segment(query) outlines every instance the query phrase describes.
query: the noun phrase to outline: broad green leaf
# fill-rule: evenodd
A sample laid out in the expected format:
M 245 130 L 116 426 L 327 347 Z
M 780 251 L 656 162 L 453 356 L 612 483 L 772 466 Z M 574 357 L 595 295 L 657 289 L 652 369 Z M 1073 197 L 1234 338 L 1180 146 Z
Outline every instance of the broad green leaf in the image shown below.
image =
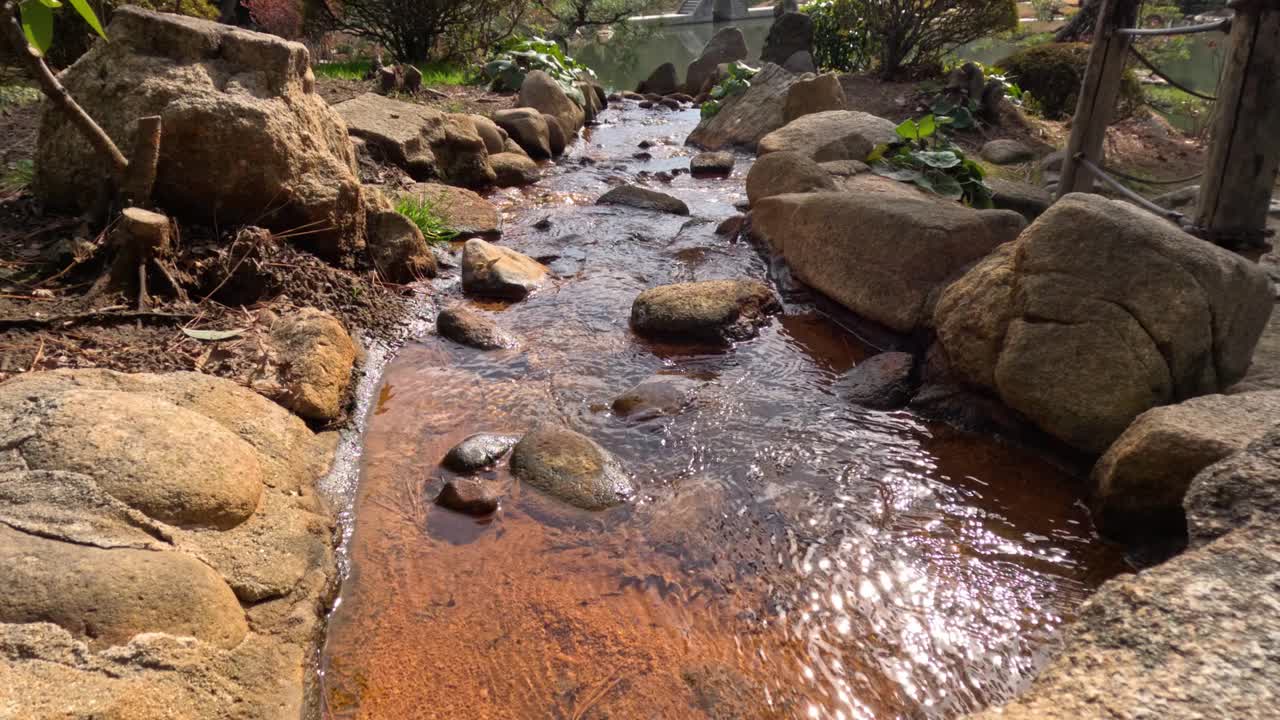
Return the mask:
M 874 148 L 870 155 L 866 158 L 865 162 L 869 164 L 873 164 L 881 161 L 890 150 L 890 144 L 881 144 Z
M 62 7 L 62 3 L 57 0 L 38 0 L 45 6 L 52 9 L 56 9 Z
M 207 330 L 182 328 L 182 332 L 189 337 L 203 341 L 220 341 L 234 338 L 242 335 L 247 331 L 244 329 L 222 330 Z
M 53 15 L 51 9 L 37 0 L 24 0 L 20 6 L 21 23 L 24 34 L 31 47 L 41 56 L 48 50 L 52 42 L 53 26 Z
M 956 179 L 949 175 L 940 172 L 930 174 L 933 191 L 942 196 L 954 200 L 960 200 L 964 194 L 964 188 Z
M 896 131 L 899 136 L 906 140 L 919 140 L 919 127 L 915 120 L 911 119 L 907 119 L 896 127 Z
M 917 130 L 919 139 L 924 139 L 930 137 L 935 134 L 937 128 L 934 115 L 926 115 L 917 121 Z
M 945 151 L 923 151 L 915 153 L 915 157 L 921 162 L 931 167 L 939 169 L 947 169 L 956 167 L 961 165 L 962 161 L 954 152 L 943 150 Z
M 87 0 L 70 0 L 71 5 L 76 11 L 97 34 L 105 40 L 107 37 L 94 10 L 89 5 Z

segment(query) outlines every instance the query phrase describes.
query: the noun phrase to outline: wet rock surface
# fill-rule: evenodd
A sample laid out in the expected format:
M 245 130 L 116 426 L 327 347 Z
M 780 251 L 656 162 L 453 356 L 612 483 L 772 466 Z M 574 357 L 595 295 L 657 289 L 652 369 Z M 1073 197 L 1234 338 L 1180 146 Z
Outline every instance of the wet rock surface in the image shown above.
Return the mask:
M 442 310 L 437 320 L 437 329 L 440 335 L 461 344 L 483 350 L 493 350 L 517 347 L 519 344 L 515 337 L 490 318 L 479 311 L 460 305 L 454 305 Z
M 608 191 L 597 200 L 597 204 L 606 205 L 618 205 L 679 215 L 690 215 L 689 207 L 682 200 L 667 194 L 634 185 L 622 185 Z
M 523 299 L 543 283 L 547 274 L 547 268 L 534 260 L 518 252 L 477 239 L 470 239 L 464 246 L 462 261 L 462 284 L 466 293 L 480 296 L 514 300 Z
M 497 511 L 500 503 L 500 497 L 492 483 L 475 480 L 451 480 L 446 483 L 435 500 L 436 504 L 454 511 L 473 516 L 483 516 L 492 514 Z
M 712 280 L 663 286 L 649 289 L 639 295 L 632 306 L 631 325 L 639 333 L 656 337 L 713 342 L 726 342 L 748 339 L 756 334 L 761 326 L 768 323 L 770 316 L 781 311 L 781 305 L 772 290 L 761 282 L 753 280 Z
M 732 173 L 735 163 L 735 156 L 730 152 L 717 152 L 701 153 L 691 158 L 690 169 L 692 173 L 702 175 L 728 175 Z
M 444 466 L 456 472 L 469 473 L 493 466 L 521 439 L 517 436 L 492 433 L 479 433 L 468 437 L 449 450 L 442 462 Z
M 916 359 L 909 353 L 889 352 L 875 355 L 859 363 L 837 381 L 835 389 L 840 396 L 859 406 L 877 410 L 897 409 L 905 406 L 914 392 L 913 377 Z
M 678 375 L 654 375 L 615 398 L 610 406 L 616 415 L 632 420 L 643 420 L 657 417 L 677 415 L 689 407 L 694 402 L 696 390 L 703 384 L 696 380 Z
M 521 481 L 570 505 L 586 510 L 604 510 L 627 502 L 635 493 L 634 485 L 616 458 L 590 438 L 562 426 L 545 424 L 532 429 L 516 444 L 511 457 L 512 471 Z

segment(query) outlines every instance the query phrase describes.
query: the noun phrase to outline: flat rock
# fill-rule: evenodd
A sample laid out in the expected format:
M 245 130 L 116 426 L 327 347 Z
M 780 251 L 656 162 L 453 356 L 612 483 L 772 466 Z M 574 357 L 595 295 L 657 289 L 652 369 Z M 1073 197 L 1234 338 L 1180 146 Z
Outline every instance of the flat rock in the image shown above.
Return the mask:
M 909 353 L 887 352 L 875 355 L 859 363 L 837 381 L 835 389 L 841 397 L 857 405 L 876 410 L 889 410 L 904 407 L 910 399 L 915 389 L 912 381 L 916 359 Z
M 753 206 L 765 198 L 784 194 L 832 191 L 837 190 L 837 185 L 831 173 L 807 156 L 795 152 L 781 151 L 761 157 L 753 164 L 747 175 L 746 188 L 748 202 Z
M 389 161 L 402 168 L 415 179 L 424 180 L 438 177 L 451 184 L 480 188 L 493 183 L 493 174 L 487 163 L 488 152 L 485 142 L 468 116 L 447 114 L 419 104 L 404 102 L 373 93 L 368 93 L 335 105 L 334 110 L 344 119 L 351 134 L 362 139 Z
M 446 482 L 435 500 L 436 504 L 454 511 L 473 516 L 486 516 L 496 512 L 500 503 L 500 496 L 492 483 L 475 480 L 458 479 Z
M 1137 536 L 1171 528 L 1180 531 L 1184 524 L 1182 509 L 1184 497 L 1193 479 L 1201 470 L 1244 448 L 1280 423 L 1280 390 L 1230 395 L 1211 395 L 1149 410 L 1138 416 L 1095 465 L 1092 474 L 1092 494 L 1095 521 L 1110 534 L 1126 537 Z
M 456 472 L 469 473 L 487 468 L 497 463 L 520 440 L 518 436 L 489 433 L 478 433 L 468 437 L 452 448 L 446 455 L 442 462 L 445 467 Z
M 708 152 L 695 155 L 691 160 L 690 169 L 693 174 L 702 175 L 728 175 L 732 173 L 735 163 L 735 156 L 730 152 L 722 151 L 718 152 Z
M 688 206 L 680 199 L 664 193 L 633 185 L 620 185 L 608 191 L 597 199 L 597 205 L 621 205 L 641 209 L 686 216 L 690 214 Z
M 303 418 L 325 422 L 333 421 L 341 415 L 350 385 L 356 357 L 355 344 L 340 321 L 328 313 L 312 308 L 304 308 L 280 318 L 271 328 L 271 341 L 279 357 L 289 359 L 281 367 L 279 381 L 282 391 L 273 398 Z
M 714 342 L 727 342 L 754 337 L 770 316 L 781 311 L 781 305 L 772 290 L 761 282 L 753 280 L 711 280 L 654 287 L 641 293 L 632 304 L 631 325 L 639 333 L 654 337 Z
M 547 268 L 534 260 L 518 252 L 477 239 L 470 239 L 464 246 L 462 260 L 462 283 L 464 291 L 473 295 L 515 300 L 523 299 L 543 283 L 547 275 Z
M 544 424 L 533 429 L 516 444 L 511 457 L 512 471 L 521 481 L 562 501 L 585 510 L 603 510 L 625 503 L 635 495 L 635 487 L 615 457 L 588 437 L 558 425 Z
M 988 142 L 981 147 L 980 154 L 982 158 L 996 165 L 1010 165 L 1034 161 L 1036 157 L 1035 151 L 1020 141 L 1009 139 L 997 139 Z
M 678 415 L 689 407 L 694 401 L 694 392 L 701 386 L 700 382 L 686 377 L 674 375 L 656 375 L 649 378 L 615 398 L 610 406 L 616 415 L 633 420 L 643 420 L 657 417 Z
M 888 120 L 860 111 L 834 110 L 803 115 L 763 137 L 759 143 L 758 154 L 763 156 L 773 152 L 786 151 L 796 152 L 818 162 L 841 160 L 865 161 L 876 146 L 897 141 L 896 125 Z
M 844 191 L 780 195 L 763 199 L 752 207 L 752 233 L 785 258 L 795 277 L 863 317 L 900 333 L 909 333 L 930 323 L 933 296 L 977 261 L 1003 243 L 1013 240 L 1026 224 L 1018 214 L 1001 210 L 978 211 L 879 176 L 865 175 L 846 180 Z
M 444 221 L 450 229 L 464 236 L 484 235 L 488 236 L 500 234 L 503 227 L 501 215 L 497 208 L 489 201 L 472 190 L 438 183 L 417 183 L 406 189 L 402 194 L 419 198 L 429 203 L 431 207 Z
M 440 335 L 461 344 L 484 350 L 492 350 L 517 347 L 519 343 L 514 337 L 485 314 L 462 305 L 453 305 L 442 311 L 437 319 L 437 329 Z
M 1242 378 L 1274 304 L 1270 281 L 1258 266 L 1230 252 L 1191 237 L 1163 221 L 1128 204 L 1075 193 L 1060 200 L 1020 235 L 1010 249 L 978 265 L 943 292 L 935 310 L 935 326 L 954 370 L 969 383 L 991 391 L 1046 432 L 1086 452 L 1101 454 L 1146 410 L 1200 395 L 1221 392 Z

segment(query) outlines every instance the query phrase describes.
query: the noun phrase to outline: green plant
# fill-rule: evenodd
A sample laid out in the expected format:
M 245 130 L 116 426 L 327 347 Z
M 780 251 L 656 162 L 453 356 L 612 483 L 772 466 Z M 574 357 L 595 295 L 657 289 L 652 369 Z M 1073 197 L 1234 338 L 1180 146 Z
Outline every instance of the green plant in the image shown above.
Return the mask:
M 1077 97 L 1088 63 L 1090 48 L 1088 43 L 1052 43 L 1023 49 L 998 63 L 1020 87 L 1024 94 L 1024 108 L 1037 110 L 1047 119 L 1060 119 L 1074 113 Z M 1126 71 L 1121 91 L 1121 100 L 1131 103 L 1141 97 L 1141 88 L 1133 71 Z M 1027 93 L 1037 101 L 1033 104 L 1026 101 Z
M 877 147 L 867 159 L 876 174 L 902 182 L 911 183 L 931 192 L 976 208 L 984 209 L 992 207 L 992 191 L 984 181 L 985 173 L 979 164 L 967 158 L 961 149 L 951 143 L 945 132 L 948 122 L 932 115 L 926 115 L 918 119 L 910 119 L 897 126 L 898 141 Z
M 458 237 L 460 233 L 453 229 L 437 210 L 433 201 L 423 196 L 408 195 L 403 197 L 396 203 L 395 210 L 411 220 L 422 232 L 426 240 L 431 243 L 446 243 Z
M 857 4 L 848 0 L 820 0 L 802 6 L 801 11 L 809 15 L 813 24 L 813 55 L 815 62 L 820 68 L 848 72 L 856 72 L 869 67 L 875 55 L 875 47 L 864 20 L 857 12 Z
M 895 76 L 908 69 L 936 67 L 947 53 L 961 46 L 991 34 L 1015 29 L 1019 23 L 1014 0 L 836 0 L 848 8 L 845 18 L 854 18 L 867 41 L 867 53 L 874 53 L 880 73 L 886 76 Z
M 495 43 L 509 37 L 523 22 L 530 3 L 520 0 L 329 0 L 318 7 L 328 28 L 379 44 L 400 62 L 464 58 L 485 51 Z
M 474 84 L 476 79 L 465 66 L 446 62 L 414 63 L 422 73 L 423 86 L 458 86 Z M 369 76 L 373 63 L 367 60 L 358 61 L 348 60 L 349 61 L 315 63 L 312 70 L 317 76 L 343 80 L 361 80 Z
M 725 75 L 712 89 L 709 93 L 709 98 L 701 107 L 701 117 L 705 119 L 715 116 L 720 110 L 723 104 L 727 99 L 744 92 L 749 88 L 751 79 L 757 74 L 758 70 L 736 61 L 728 65 Z
M 498 53 L 484 66 L 484 76 L 490 80 L 490 89 L 494 91 L 518 91 L 530 71 L 541 70 L 557 81 L 571 98 L 581 106 L 585 104 L 585 99 L 575 84 L 583 73 L 595 75 L 590 68 L 572 58 L 554 41 L 535 37 L 513 39 L 501 45 Z
M 17 193 L 30 186 L 34 177 L 34 163 L 28 159 L 18 161 L 9 167 L 0 178 L 0 193 Z
M 1059 0 L 1031 0 L 1036 19 L 1042 22 L 1052 22 L 1061 12 L 1061 6 Z

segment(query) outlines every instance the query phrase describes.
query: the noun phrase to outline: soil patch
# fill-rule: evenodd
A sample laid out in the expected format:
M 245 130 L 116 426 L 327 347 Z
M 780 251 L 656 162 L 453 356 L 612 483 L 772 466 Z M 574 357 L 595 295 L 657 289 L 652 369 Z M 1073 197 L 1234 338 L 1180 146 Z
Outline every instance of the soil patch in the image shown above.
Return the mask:
M 438 86 L 424 89 L 417 93 L 398 93 L 393 96 L 398 100 L 424 105 L 444 112 L 475 114 L 488 117 L 500 110 L 516 107 L 518 97 L 513 93 L 490 93 L 484 85 L 473 86 Z M 316 78 L 316 92 L 332 105 L 351 99 L 363 94 L 377 91 L 377 83 L 373 80 L 351 80 L 321 77 Z

